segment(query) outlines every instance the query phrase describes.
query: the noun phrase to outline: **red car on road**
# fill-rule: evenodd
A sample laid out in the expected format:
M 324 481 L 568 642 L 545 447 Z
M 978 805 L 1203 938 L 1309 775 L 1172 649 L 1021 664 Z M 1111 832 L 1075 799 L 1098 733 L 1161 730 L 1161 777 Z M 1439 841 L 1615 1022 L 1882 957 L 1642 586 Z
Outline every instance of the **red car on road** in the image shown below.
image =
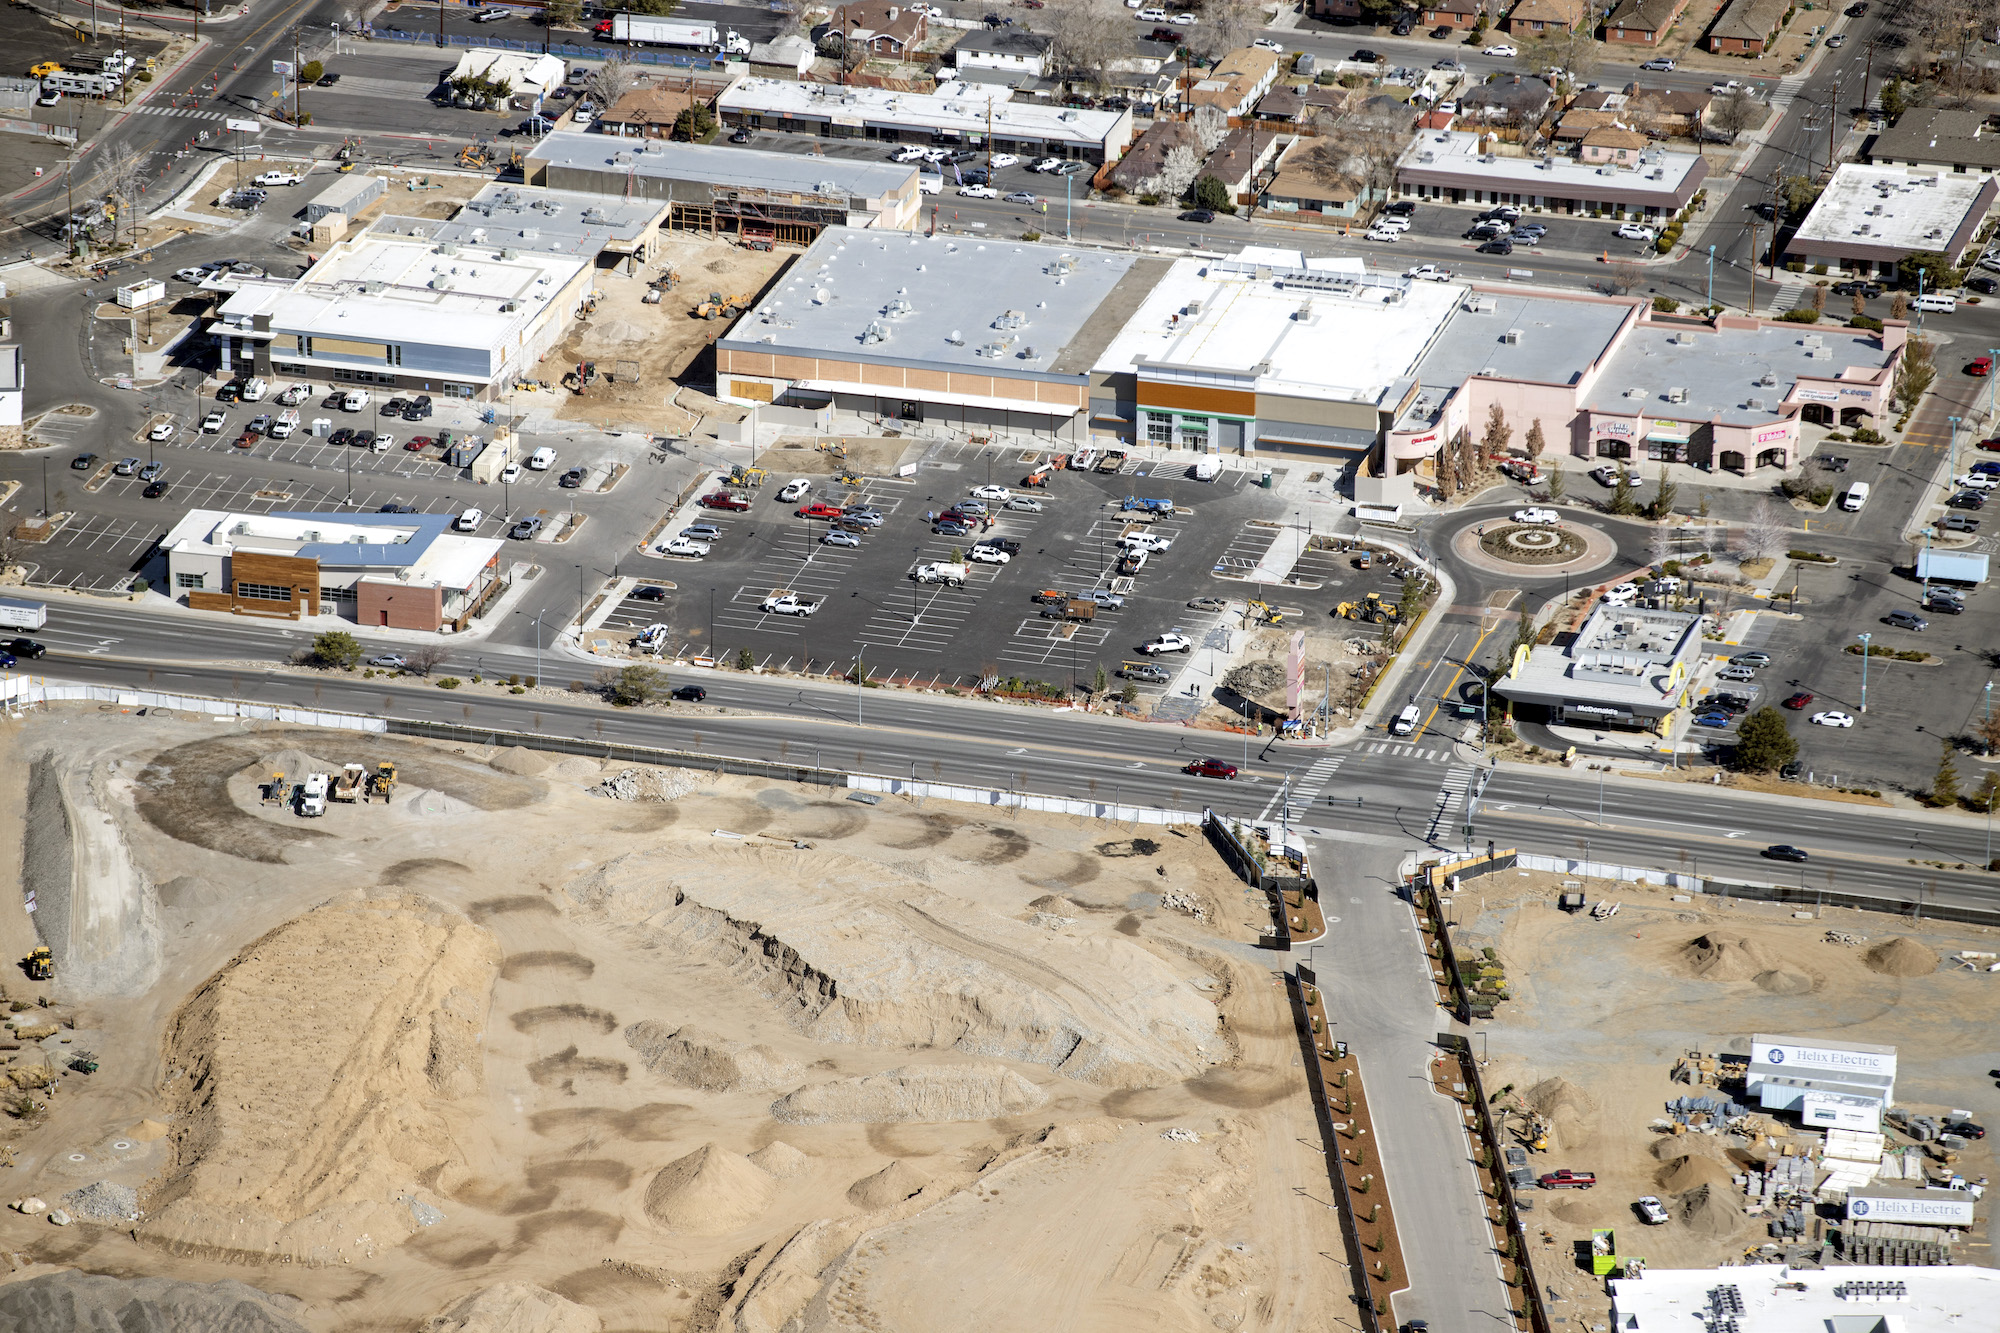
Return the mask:
M 1993 366 L 1993 358 L 1989 355 L 1980 355 L 1972 360 L 1967 366 L 1967 373 L 1975 377 L 1985 377 L 1991 374 Z
M 829 519 L 841 517 L 845 511 L 842 507 L 822 502 L 813 502 L 795 511 L 795 516 L 806 518 L 825 518 Z
M 1237 767 L 1213 758 L 1203 758 L 1185 765 L 1183 771 L 1191 775 L 1221 779 L 1235 779 L 1239 773 Z
M 1811 704 L 1815 697 L 1812 693 L 1804 691 L 1798 691 L 1783 701 L 1783 706 L 1788 709 L 1795 710 L 1802 710 Z
M 751 507 L 750 501 L 727 491 L 719 491 L 702 497 L 699 503 L 706 508 L 733 511 L 748 511 Z

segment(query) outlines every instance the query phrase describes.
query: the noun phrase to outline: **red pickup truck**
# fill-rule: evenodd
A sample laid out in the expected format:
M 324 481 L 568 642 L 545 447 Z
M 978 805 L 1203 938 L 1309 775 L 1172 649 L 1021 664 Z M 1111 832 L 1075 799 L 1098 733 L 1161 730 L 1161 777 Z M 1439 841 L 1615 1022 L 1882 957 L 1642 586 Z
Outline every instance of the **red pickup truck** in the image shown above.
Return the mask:
M 1566 1188 L 1585 1189 L 1591 1188 L 1597 1183 L 1594 1172 L 1565 1169 L 1542 1175 L 1538 1182 L 1541 1188 L 1548 1189 Z

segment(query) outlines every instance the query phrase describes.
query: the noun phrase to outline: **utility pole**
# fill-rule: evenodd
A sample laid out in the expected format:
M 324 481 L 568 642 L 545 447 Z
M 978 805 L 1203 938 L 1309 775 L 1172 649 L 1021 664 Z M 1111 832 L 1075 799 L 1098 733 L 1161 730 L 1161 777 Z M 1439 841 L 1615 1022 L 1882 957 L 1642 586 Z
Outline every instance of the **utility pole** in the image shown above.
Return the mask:
M 301 122 L 301 100 L 303 80 L 300 74 L 299 49 L 300 31 L 295 25 L 293 32 L 294 57 L 292 62 L 294 94 L 294 106 L 293 123 L 296 128 Z
M 1758 225 L 1754 221 L 1748 224 L 1751 236 L 1752 246 L 1751 260 L 1748 269 L 1750 285 L 1749 297 L 1747 312 L 1754 317 L 1755 309 L 1755 270 L 1758 230 Z

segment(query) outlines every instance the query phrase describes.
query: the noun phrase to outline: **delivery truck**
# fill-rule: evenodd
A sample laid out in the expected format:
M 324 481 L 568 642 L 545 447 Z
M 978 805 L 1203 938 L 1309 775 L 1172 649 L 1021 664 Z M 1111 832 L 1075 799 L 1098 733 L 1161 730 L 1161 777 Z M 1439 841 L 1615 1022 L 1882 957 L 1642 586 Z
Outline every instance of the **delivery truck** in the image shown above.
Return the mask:
M 16 598 L 0 597 L 0 627 L 21 630 L 33 630 L 42 628 L 47 623 L 47 612 L 45 604 Z
M 748 54 L 750 42 L 733 31 L 719 31 L 714 23 L 653 18 L 620 13 L 596 25 L 596 34 L 629 45 L 660 46 L 694 50 L 714 51 L 725 50 L 733 54 Z

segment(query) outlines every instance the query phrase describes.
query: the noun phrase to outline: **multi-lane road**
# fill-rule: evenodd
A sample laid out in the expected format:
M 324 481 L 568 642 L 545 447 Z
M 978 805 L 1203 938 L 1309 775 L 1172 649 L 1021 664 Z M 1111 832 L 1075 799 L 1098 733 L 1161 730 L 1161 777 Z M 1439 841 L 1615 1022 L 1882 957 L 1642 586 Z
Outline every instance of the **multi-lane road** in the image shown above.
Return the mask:
M 279 664 L 309 641 L 302 629 L 202 619 L 198 640 L 185 619 L 62 599 L 41 636 L 51 652 L 33 668 L 52 678 L 660 747 L 1013 791 L 1176 809 L 1212 808 L 1251 817 L 1281 818 L 1331 837 L 1398 841 L 1413 851 L 1510 846 L 1579 859 L 1944 903 L 2000 904 L 1990 876 L 1918 863 L 1983 864 L 1987 847 L 1984 823 L 1912 810 L 1873 808 L 1860 820 L 1853 806 L 1540 766 L 1488 767 L 1470 750 L 1435 732 L 1406 743 L 1375 734 L 1340 747 L 1290 746 L 1212 732 L 728 672 L 683 674 L 709 688 L 706 705 L 621 712 L 557 687 L 520 697 L 474 686 L 443 692 L 428 682 L 287 669 Z M 551 684 L 593 680 L 599 664 L 566 652 L 484 644 L 458 650 L 443 671 L 469 676 L 539 675 Z M 1239 780 L 1213 781 L 1188 776 L 1182 766 L 1208 755 L 1242 766 Z M 1766 861 L 1761 849 L 1773 843 L 1795 843 L 1813 854 L 1804 867 Z

